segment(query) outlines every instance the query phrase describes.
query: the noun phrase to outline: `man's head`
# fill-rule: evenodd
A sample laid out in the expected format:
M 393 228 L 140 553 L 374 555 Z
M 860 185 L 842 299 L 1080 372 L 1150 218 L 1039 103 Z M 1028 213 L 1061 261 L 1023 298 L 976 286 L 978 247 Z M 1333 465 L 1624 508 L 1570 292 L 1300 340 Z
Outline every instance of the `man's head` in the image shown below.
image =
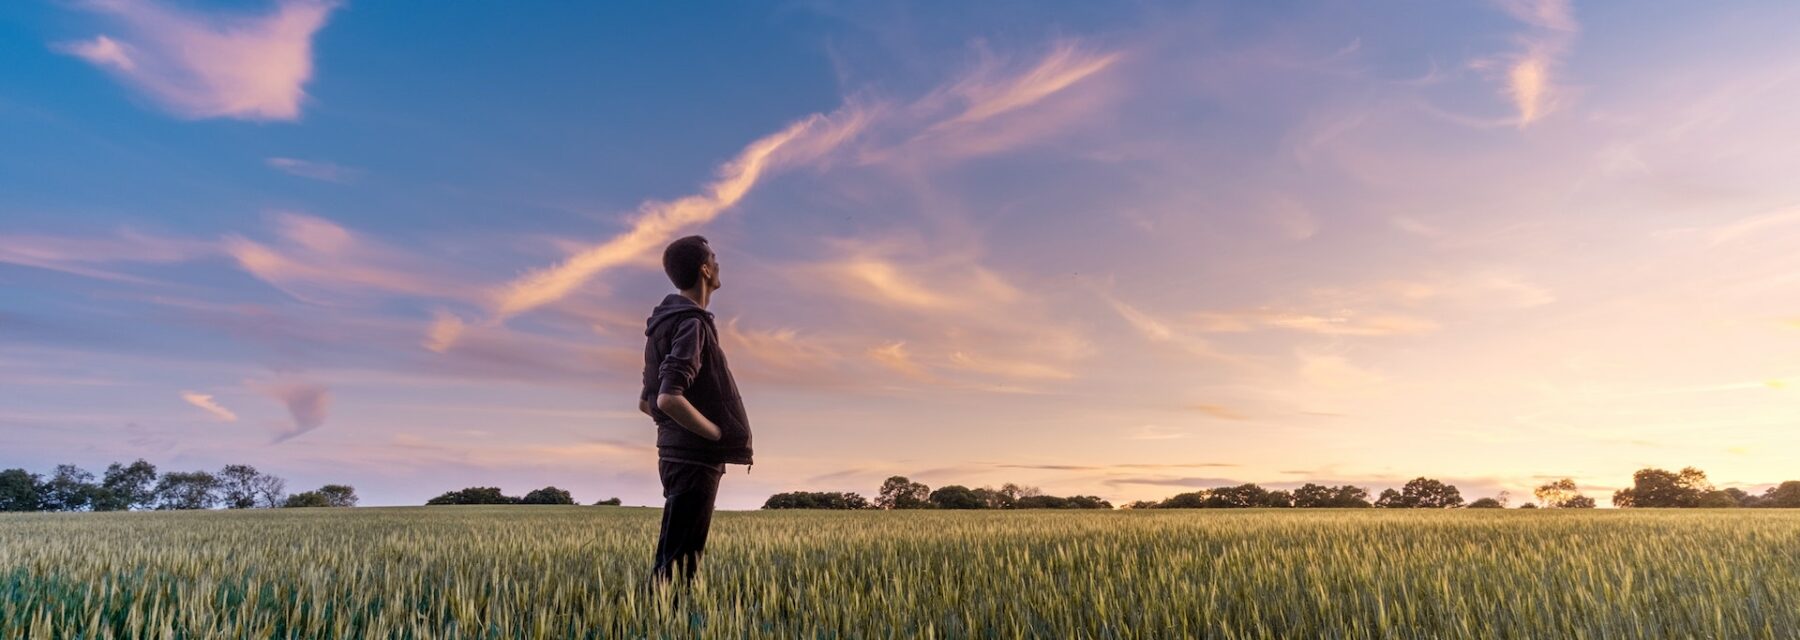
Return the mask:
M 692 235 L 675 240 L 665 250 L 663 256 L 664 269 L 674 286 L 683 291 L 694 290 L 704 285 L 707 291 L 720 289 L 719 267 L 714 254 L 704 236 Z

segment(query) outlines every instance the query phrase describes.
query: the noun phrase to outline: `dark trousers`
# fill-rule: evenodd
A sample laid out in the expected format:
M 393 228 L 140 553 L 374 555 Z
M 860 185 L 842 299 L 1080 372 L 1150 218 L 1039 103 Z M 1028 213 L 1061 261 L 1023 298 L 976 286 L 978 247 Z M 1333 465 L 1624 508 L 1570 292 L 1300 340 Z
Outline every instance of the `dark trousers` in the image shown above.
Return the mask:
M 691 581 L 696 572 L 707 539 L 722 471 L 699 465 L 659 460 L 659 469 L 665 500 L 652 577 L 660 582 L 667 582 L 678 574 L 684 582 Z

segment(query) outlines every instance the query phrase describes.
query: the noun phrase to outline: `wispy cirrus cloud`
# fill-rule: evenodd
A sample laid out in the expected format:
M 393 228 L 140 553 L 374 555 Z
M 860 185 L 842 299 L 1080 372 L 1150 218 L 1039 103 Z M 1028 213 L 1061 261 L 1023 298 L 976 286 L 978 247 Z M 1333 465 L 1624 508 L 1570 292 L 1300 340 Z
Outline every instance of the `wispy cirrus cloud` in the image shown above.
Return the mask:
M 1505 71 L 1507 93 L 1518 111 L 1517 127 L 1525 128 L 1543 117 L 1557 106 L 1558 91 L 1554 76 L 1555 70 L 1578 30 L 1571 3 L 1567 0 L 1498 0 L 1499 6 L 1510 15 L 1530 26 L 1531 31 L 1519 37 L 1523 50 L 1508 62 Z
M 212 14 L 175 8 L 149 1 L 91 0 L 75 5 L 105 16 L 122 28 L 122 35 L 100 35 L 88 40 L 56 44 L 57 49 L 100 67 L 179 117 L 197 119 L 222 117 L 252 120 L 297 120 L 301 114 L 305 85 L 313 73 L 312 40 L 339 3 L 334 0 L 279 0 L 273 10 L 261 15 Z
M 1780 210 L 1744 217 L 1714 228 L 1710 234 L 1708 247 L 1716 247 L 1752 236 L 1752 235 L 1787 226 L 1800 225 L 1800 208 L 1787 208 Z
M 792 384 L 801 383 L 813 386 L 842 386 L 856 382 L 839 367 L 842 359 L 820 336 L 804 335 L 795 329 L 787 328 L 769 330 L 744 328 L 739 318 L 734 317 L 719 326 L 719 337 L 722 344 L 733 356 L 734 368 L 741 360 L 743 374 L 748 378 L 772 380 Z
M 918 363 L 907 349 L 905 341 L 897 341 L 869 348 L 866 353 L 868 357 L 887 369 L 897 372 L 908 378 L 924 382 L 931 382 L 935 380 L 934 376 Z M 1800 326 L 1800 321 L 1796 321 L 1796 326 Z
M 1438 323 L 1427 318 L 1397 313 L 1366 313 L 1348 309 L 1319 313 L 1262 308 L 1235 312 L 1198 312 L 1192 315 L 1200 331 L 1229 333 L 1265 329 L 1281 329 L 1323 335 L 1356 336 L 1385 336 L 1412 335 L 1432 332 L 1438 328 Z
M 826 243 L 836 255 L 827 259 L 790 267 L 787 274 L 797 282 L 831 283 L 834 291 L 862 302 L 891 309 L 925 314 L 970 312 L 998 304 L 1012 304 L 1024 298 L 1022 292 L 1000 275 L 984 267 L 968 252 L 934 251 L 921 239 L 895 236 L 879 240 L 827 239 Z
M 289 175 L 336 183 L 347 183 L 353 181 L 362 175 L 363 171 L 328 162 L 313 161 L 284 157 L 270 157 L 264 160 L 268 166 Z
M 950 353 L 948 366 L 962 370 L 1011 378 L 1051 380 L 1066 380 L 1074 378 L 1076 374 L 1068 369 L 1049 362 L 1035 360 L 1003 358 L 983 355 L 973 355 L 960 351 Z
M 797 121 L 778 132 L 751 143 L 737 157 L 720 168 L 718 177 L 699 193 L 671 201 L 645 202 L 628 231 L 588 248 L 554 265 L 536 270 L 505 285 L 493 294 L 493 320 L 498 322 L 564 298 L 585 283 L 609 269 L 646 260 L 679 233 L 699 227 L 736 205 L 769 172 L 818 160 L 855 135 L 867 124 L 868 113 L 854 103 L 830 115 L 816 114 Z
M 1208 358 L 1224 357 L 1206 340 L 1188 335 L 1173 328 L 1169 324 L 1110 295 L 1104 295 L 1107 301 L 1121 318 L 1125 319 L 1138 333 L 1151 342 L 1171 344 L 1193 355 Z
M 0 262 L 69 273 L 98 279 L 140 283 L 149 282 L 145 278 L 100 267 L 107 264 L 124 263 L 166 264 L 186 261 L 218 253 L 216 246 L 208 242 L 148 234 L 126 228 L 107 236 L 91 237 L 34 235 L 30 234 L 0 234 Z
M 239 419 L 235 413 L 217 403 L 213 395 L 191 391 L 181 391 L 181 398 L 188 403 L 205 411 L 224 422 L 235 422 Z
M 992 154 L 1054 137 L 1093 117 L 1113 94 L 1100 80 L 1126 56 L 1123 52 L 1098 50 L 1073 39 L 1054 43 L 1042 56 L 984 56 L 974 68 L 912 102 L 885 110 L 881 128 L 888 142 L 868 144 L 858 151 L 857 162 L 867 165 L 899 160 L 926 163 Z
M 1121 53 L 1090 51 L 1073 42 L 1066 41 L 1057 44 L 1030 68 L 1022 73 L 1013 72 L 990 60 L 966 77 L 940 91 L 942 95 L 952 96 L 962 99 L 966 106 L 958 115 L 931 127 L 928 131 L 942 131 L 981 122 L 1034 105 L 1108 68 L 1120 59 Z
M 275 244 L 265 244 L 232 233 L 220 241 L 224 251 L 233 258 L 244 271 L 300 300 L 322 304 L 329 303 L 346 295 L 367 292 L 453 297 L 461 289 L 439 275 L 443 270 L 425 268 L 411 256 L 361 237 L 332 221 L 300 213 L 283 212 L 273 215 L 273 221 L 279 241 Z

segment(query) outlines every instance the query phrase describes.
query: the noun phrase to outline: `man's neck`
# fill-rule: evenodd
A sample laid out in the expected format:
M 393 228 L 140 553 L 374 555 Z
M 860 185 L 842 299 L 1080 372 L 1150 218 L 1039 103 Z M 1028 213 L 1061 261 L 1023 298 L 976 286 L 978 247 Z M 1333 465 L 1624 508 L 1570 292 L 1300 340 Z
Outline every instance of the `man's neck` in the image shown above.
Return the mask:
M 703 287 L 697 287 L 693 289 L 679 291 L 680 294 L 704 309 L 708 306 L 711 291 Z

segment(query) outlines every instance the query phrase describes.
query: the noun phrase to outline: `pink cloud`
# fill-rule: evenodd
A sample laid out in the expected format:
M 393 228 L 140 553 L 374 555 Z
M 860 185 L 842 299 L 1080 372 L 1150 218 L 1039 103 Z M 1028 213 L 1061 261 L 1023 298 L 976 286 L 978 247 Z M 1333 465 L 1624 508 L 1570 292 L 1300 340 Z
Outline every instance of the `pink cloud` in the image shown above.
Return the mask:
M 237 235 L 228 235 L 222 241 L 223 249 L 248 273 L 298 299 L 316 303 L 327 303 L 346 295 L 361 292 L 379 292 L 454 297 L 462 288 L 440 275 L 444 270 L 421 265 L 414 257 L 360 238 L 340 225 L 324 219 L 297 213 L 279 213 L 273 218 L 281 241 L 272 246 Z
M 331 401 L 329 388 L 319 384 L 292 380 L 282 380 L 268 383 L 252 383 L 252 388 L 284 404 L 292 420 L 291 427 L 280 430 L 272 442 L 278 443 L 283 442 L 316 429 L 324 424 Z
M 108 263 L 138 263 L 161 264 L 181 262 L 213 254 L 218 250 L 211 243 L 144 234 L 130 229 L 122 229 L 111 236 L 88 238 L 35 235 L 0 235 L 0 263 L 8 263 L 70 273 L 100 279 L 144 283 L 146 279 L 96 267 Z
M 90 40 L 59 44 L 56 48 L 101 67 L 180 118 L 198 119 L 223 117 L 252 120 L 294 120 L 300 117 L 305 85 L 312 75 L 312 39 L 338 4 L 335 0 L 280 0 L 272 11 L 262 15 L 202 14 L 146 2 L 95 0 L 80 5 L 109 17 L 125 31 L 123 36 L 100 35 Z

